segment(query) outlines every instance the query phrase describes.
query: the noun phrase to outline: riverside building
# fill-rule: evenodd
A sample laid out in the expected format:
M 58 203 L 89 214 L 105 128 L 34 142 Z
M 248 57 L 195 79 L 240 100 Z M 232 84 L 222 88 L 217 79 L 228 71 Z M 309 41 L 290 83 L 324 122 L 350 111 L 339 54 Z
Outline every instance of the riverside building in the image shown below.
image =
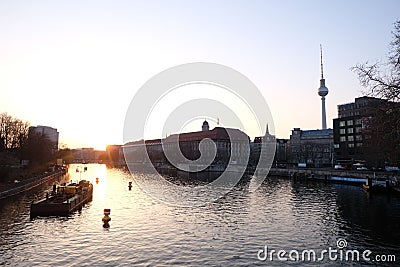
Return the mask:
M 124 152 L 126 156 L 126 162 L 132 166 L 142 165 L 148 163 L 146 153 L 152 164 L 156 168 L 171 164 L 165 155 L 170 151 L 173 155 L 177 144 L 179 144 L 179 149 L 185 158 L 176 158 L 175 164 L 186 164 L 187 160 L 195 161 L 200 158 L 200 143 L 203 141 L 209 144 L 213 141 L 216 149 L 216 154 L 211 164 L 215 166 L 226 166 L 230 163 L 236 165 L 247 165 L 250 143 L 250 139 L 245 133 L 238 129 L 218 127 L 210 130 L 208 122 L 204 120 L 201 131 L 176 134 L 173 134 L 163 139 L 141 140 L 128 143 L 124 145 Z M 203 153 L 210 156 L 211 151 L 206 149 Z M 204 162 L 198 161 L 194 164 L 201 164 Z M 232 162 L 228 161 L 234 158 Z
M 355 98 L 354 102 L 338 105 L 338 118 L 333 120 L 334 138 L 334 148 L 336 163 L 349 166 L 355 163 L 365 163 L 369 157 L 367 149 L 368 140 L 371 138 L 368 128 L 368 124 L 372 117 L 375 109 L 381 105 L 392 104 L 387 101 L 376 98 L 364 96 L 364 97 Z

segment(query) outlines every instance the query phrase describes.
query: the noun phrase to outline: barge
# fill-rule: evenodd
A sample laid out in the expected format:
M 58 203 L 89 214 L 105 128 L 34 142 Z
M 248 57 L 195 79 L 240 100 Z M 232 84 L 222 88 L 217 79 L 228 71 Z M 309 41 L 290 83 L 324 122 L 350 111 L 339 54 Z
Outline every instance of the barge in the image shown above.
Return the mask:
M 31 218 L 38 216 L 67 216 L 73 212 L 82 208 L 84 204 L 88 203 L 92 200 L 93 192 L 93 185 L 89 181 L 82 180 L 78 184 L 74 183 L 64 186 L 59 186 L 52 191 L 51 194 L 47 193 L 46 198 L 42 199 L 31 204 L 30 214 Z

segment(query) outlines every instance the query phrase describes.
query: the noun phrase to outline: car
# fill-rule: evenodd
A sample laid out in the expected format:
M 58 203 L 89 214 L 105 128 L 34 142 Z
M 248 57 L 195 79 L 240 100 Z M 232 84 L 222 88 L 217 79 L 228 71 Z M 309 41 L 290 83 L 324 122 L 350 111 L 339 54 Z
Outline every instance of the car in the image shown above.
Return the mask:
M 400 171 L 399 167 L 395 166 L 385 166 L 385 171 L 390 172 L 398 172 Z
M 334 166 L 334 169 L 338 170 L 342 170 L 343 168 L 343 166 L 339 164 L 338 164 Z

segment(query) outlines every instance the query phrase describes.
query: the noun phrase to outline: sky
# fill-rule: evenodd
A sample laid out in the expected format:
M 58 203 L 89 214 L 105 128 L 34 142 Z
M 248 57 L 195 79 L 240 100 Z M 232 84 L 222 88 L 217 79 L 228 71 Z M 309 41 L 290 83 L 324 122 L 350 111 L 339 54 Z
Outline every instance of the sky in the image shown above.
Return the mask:
M 106 144 L 122 144 L 125 115 L 129 105 L 138 89 L 148 80 L 160 72 L 177 65 L 193 62 L 211 62 L 229 66 L 246 76 L 257 86 L 269 105 L 274 121 L 275 135 L 279 138 L 289 138 L 292 128 L 311 129 L 321 129 L 321 101 L 317 93 L 320 76 L 320 43 L 323 47 L 324 75 L 329 92 L 326 98 L 327 126 L 332 128 L 332 119 L 337 118 L 337 105 L 354 101 L 355 97 L 362 96 L 362 89 L 356 75 L 349 69 L 359 63 L 377 61 L 386 59 L 394 21 L 399 20 L 400 1 L 390 1 L 222 1 L 56 1 L 0 1 L 0 111 L 28 121 L 33 125 L 47 125 L 58 129 L 61 143 L 71 148 L 90 147 L 105 149 Z M 211 120 L 210 127 L 216 127 L 216 122 Z

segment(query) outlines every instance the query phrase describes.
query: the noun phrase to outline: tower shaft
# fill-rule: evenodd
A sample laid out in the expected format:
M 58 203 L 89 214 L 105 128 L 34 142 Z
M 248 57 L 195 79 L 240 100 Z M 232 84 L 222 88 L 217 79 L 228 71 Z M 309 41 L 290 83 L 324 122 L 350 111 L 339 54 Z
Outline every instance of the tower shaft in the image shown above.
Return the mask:
M 322 129 L 327 129 L 326 118 L 325 100 L 325 97 L 321 97 L 322 105 Z

